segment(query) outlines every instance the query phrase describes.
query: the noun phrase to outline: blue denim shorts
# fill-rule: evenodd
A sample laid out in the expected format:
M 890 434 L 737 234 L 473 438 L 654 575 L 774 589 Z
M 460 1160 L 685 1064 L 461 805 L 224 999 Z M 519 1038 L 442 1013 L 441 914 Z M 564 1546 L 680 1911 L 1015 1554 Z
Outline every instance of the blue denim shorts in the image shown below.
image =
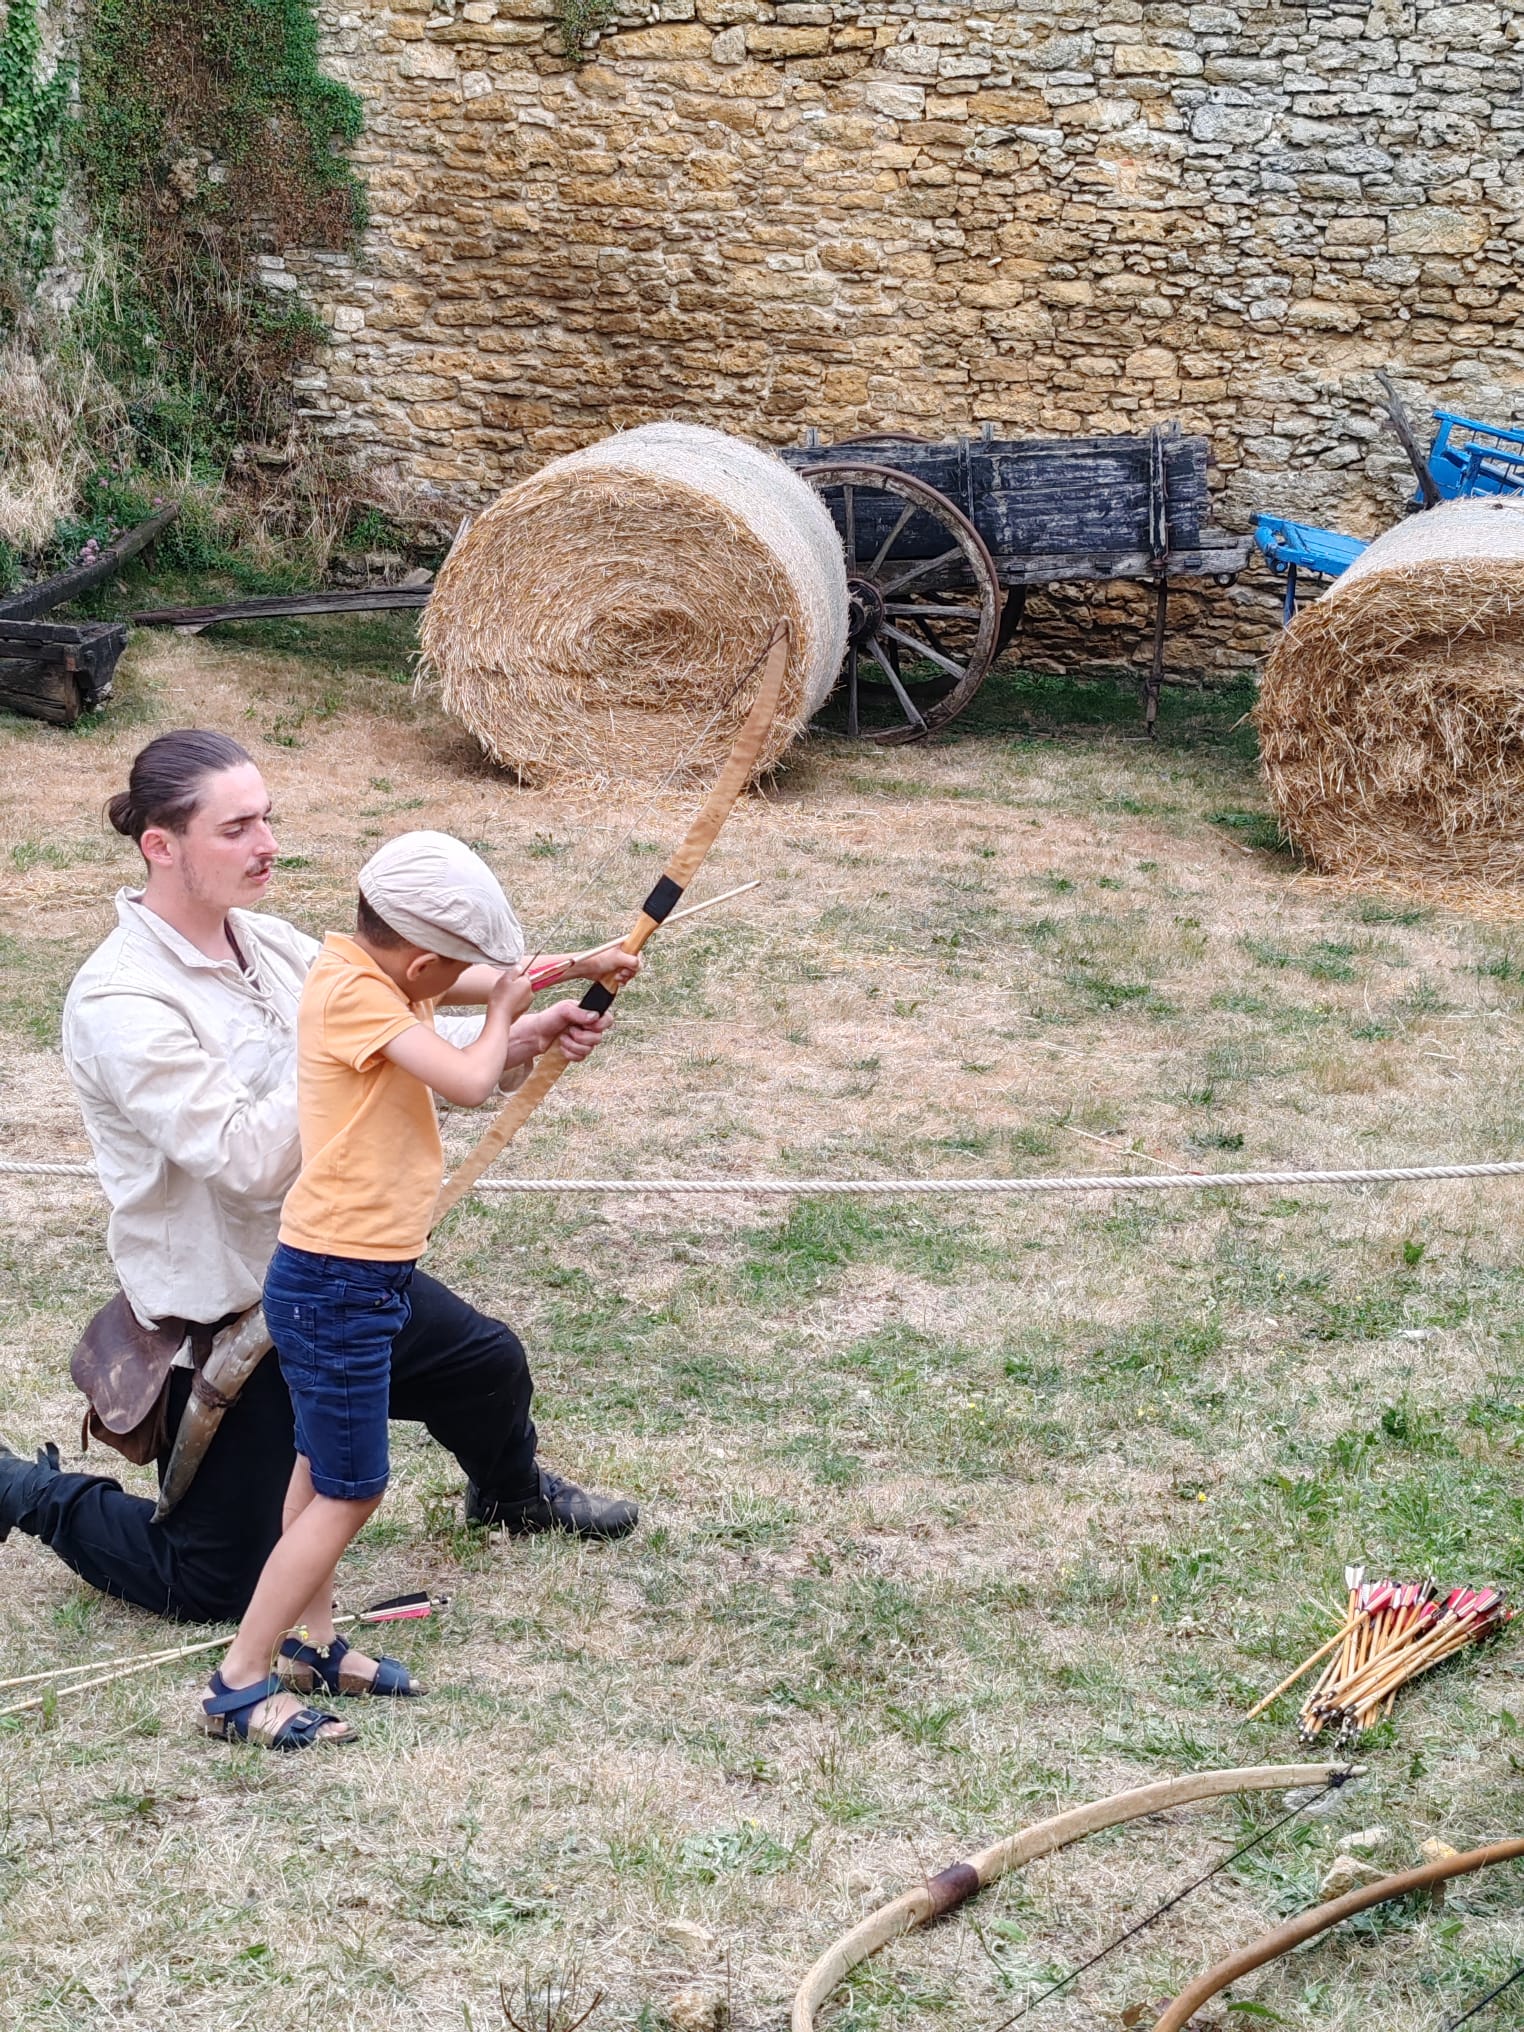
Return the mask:
M 333 1499 L 362 1500 L 382 1494 L 389 1478 L 389 1413 L 392 1346 L 410 1318 L 413 1262 L 374 1262 L 320 1255 L 278 1244 L 264 1284 L 264 1314 L 294 1406 L 296 1451 L 307 1459 L 316 1493 Z

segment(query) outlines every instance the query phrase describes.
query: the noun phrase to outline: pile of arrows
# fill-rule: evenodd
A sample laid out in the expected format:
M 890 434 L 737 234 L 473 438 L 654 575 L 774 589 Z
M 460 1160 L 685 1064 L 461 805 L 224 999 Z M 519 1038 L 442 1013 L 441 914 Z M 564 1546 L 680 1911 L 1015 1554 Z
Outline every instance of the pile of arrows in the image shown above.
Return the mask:
M 1348 1598 L 1341 1625 L 1332 1637 L 1249 1713 L 1252 1720 L 1321 1663 L 1323 1672 L 1299 1711 L 1299 1733 L 1304 1744 L 1333 1729 L 1341 1746 L 1352 1745 L 1366 1728 L 1390 1715 L 1401 1687 L 1458 1652 L 1486 1640 L 1512 1621 L 1514 1614 L 1496 1588 L 1455 1587 L 1442 1595 L 1435 1581 L 1366 1583 L 1363 1568 L 1346 1568 Z

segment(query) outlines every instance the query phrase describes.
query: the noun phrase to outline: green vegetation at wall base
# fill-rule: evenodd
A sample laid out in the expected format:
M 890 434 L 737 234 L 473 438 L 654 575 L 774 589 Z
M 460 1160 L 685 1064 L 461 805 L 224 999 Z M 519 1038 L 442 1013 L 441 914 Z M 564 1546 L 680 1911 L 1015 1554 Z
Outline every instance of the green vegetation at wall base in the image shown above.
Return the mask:
M 350 251 L 365 221 L 364 192 L 342 152 L 360 134 L 363 107 L 354 93 L 319 68 L 317 23 L 310 0 L 99 0 L 79 66 L 80 106 L 73 150 L 81 191 L 97 231 L 121 253 L 110 288 L 95 291 L 84 312 L 84 338 L 107 375 L 129 396 L 133 425 L 152 457 L 174 463 L 199 453 L 222 460 L 240 440 L 281 437 L 291 425 L 290 376 L 326 338 L 324 326 L 266 264 L 289 248 Z

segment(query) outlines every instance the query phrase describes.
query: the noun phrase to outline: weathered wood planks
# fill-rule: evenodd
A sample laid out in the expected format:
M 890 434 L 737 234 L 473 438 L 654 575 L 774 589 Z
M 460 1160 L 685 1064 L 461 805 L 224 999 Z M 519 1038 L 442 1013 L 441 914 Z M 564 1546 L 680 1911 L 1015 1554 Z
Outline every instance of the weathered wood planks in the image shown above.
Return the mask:
M 1064 570 L 1042 571 L 1041 560 L 1088 555 L 1094 564 L 1085 577 L 1112 576 L 1097 566 L 1109 554 L 1129 559 L 1141 552 L 1153 558 L 1160 519 L 1168 552 L 1201 549 L 1209 504 L 1209 441 L 1163 426 L 1155 433 L 1058 439 L 962 439 L 931 443 L 887 437 L 851 441 L 852 456 L 904 472 L 934 487 L 971 520 L 997 559 L 1022 562 L 1014 576 L 1026 583 L 1057 582 L 1070 574 Z M 946 537 L 929 518 L 919 517 L 899 533 L 893 554 L 909 559 L 936 554 Z M 858 560 L 868 557 L 894 526 L 888 505 L 864 503 L 858 534 Z M 841 457 L 847 446 L 792 448 L 782 455 L 797 468 Z M 1162 479 L 1163 515 L 1156 515 L 1156 492 Z M 1213 548 L 1233 542 L 1225 536 Z
M 0 615 L 0 707 L 61 726 L 71 726 L 87 711 L 98 710 L 110 696 L 116 664 L 127 641 L 126 625 L 102 622 L 75 624 L 22 621 Z

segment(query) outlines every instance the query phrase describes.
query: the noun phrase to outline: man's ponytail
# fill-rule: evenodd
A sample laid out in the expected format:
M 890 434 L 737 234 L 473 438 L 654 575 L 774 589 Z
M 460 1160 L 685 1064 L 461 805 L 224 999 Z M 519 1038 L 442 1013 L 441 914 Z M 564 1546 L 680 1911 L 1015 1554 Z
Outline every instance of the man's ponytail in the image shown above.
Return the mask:
M 200 805 L 203 785 L 207 777 L 249 763 L 252 759 L 243 747 L 227 735 L 208 730 L 180 729 L 159 736 L 138 753 L 130 770 L 128 787 L 108 800 L 104 813 L 115 831 L 139 843 L 146 829 L 156 826 L 181 833 Z

